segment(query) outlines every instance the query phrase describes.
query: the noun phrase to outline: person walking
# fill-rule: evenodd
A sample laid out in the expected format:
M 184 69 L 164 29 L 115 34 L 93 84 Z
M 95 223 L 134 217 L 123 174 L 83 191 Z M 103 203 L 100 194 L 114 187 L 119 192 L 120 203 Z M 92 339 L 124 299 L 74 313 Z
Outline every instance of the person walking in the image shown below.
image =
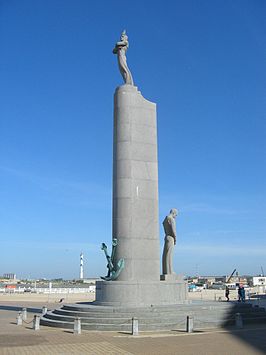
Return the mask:
M 225 297 L 227 298 L 227 302 L 229 302 L 230 301 L 229 296 L 230 291 L 229 290 L 228 286 L 226 286 L 225 293 Z
M 245 290 L 243 285 L 241 284 L 240 283 L 238 290 L 238 302 L 243 302 L 244 304 L 245 300 Z
M 245 290 L 243 285 L 242 284 L 241 291 L 241 300 L 244 304 L 245 302 Z
M 241 302 L 241 285 L 239 285 L 238 288 L 238 302 Z

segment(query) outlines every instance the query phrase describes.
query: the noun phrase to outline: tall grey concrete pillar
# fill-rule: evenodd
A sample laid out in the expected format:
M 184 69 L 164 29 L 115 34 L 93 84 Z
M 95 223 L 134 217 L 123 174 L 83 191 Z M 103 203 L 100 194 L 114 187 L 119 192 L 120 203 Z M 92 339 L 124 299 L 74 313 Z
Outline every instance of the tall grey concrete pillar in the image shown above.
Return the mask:
M 175 277 L 169 280 L 160 281 L 160 252 L 158 210 L 158 177 L 156 104 L 145 99 L 134 85 L 125 84 L 117 88 L 114 97 L 114 136 L 113 159 L 113 224 L 112 236 L 117 239 L 117 244 L 114 263 L 116 264 L 119 260 L 124 259 L 124 267 L 115 280 L 96 281 L 96 294 L 95 305 L 105 306 L 132 307 L 175 304 L 186 299 L 187 290 L 183 279 Z
M 122 85 L 116 89 L 114 100 L 114 131 L 113 174 L 113 238 L 117 238 L 118 242 L 116 253 L 116 260 L 124 258 L 125 266 L 116 281 L 157 281 L 160 277 L 160 252 L 158 224 L 158 173 L 157 150 L 157 133 L 156 104 L 145 99 L 134 85 Z

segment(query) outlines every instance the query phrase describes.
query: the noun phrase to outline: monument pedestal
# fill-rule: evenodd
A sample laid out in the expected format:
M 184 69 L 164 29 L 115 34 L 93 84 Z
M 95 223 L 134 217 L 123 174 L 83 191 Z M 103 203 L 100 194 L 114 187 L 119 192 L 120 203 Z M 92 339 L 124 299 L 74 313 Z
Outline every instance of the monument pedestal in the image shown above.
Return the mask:
M 143 307 L 171 305 L 186 303 L 187 301 L 187 283 L 180 279 L 181 280 L 171 279 L 173 280 L 144 282 L 130 281 L 96 281 L 96 299 L 94 303 L 96 305 L 119 307 L 123 306 L 126 307 Z

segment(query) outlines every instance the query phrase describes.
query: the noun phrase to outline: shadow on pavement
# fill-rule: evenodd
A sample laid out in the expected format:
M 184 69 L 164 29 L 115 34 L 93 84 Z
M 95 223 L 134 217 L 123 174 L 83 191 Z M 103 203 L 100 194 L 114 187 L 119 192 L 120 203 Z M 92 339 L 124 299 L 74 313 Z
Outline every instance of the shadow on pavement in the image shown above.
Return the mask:
M 63 330 L 64 334 L 65 333 L 73 334 L 73 331 L 69 330 Z
M 0 310 L 5 310 L 14 311 L 18 311 L 16 312 L 22 311 L 23 308 L 27 308 L 27 312 L 34 313 L 42 313 L 42 309 L 40 308 L 25 307 L 17 306 L 0 305 Z
M 187 334 L 187 331 L 186 330 L 174 329 L 170 331 L 174 333 L 182 333 Z M 193 333 L 204 333 L 208 330 L 193 330 Z
M 230 331 L 232 335 L 236 337 L 243 342 L 245 342 L 256 349 L 266 353 L 266 339 L 265 335 L 266 321 L 266 313 L 265 308 L 256 306 L 251 303 L 242 303 L 236 302 L 230 309 L 222 326 L 224 328 Z

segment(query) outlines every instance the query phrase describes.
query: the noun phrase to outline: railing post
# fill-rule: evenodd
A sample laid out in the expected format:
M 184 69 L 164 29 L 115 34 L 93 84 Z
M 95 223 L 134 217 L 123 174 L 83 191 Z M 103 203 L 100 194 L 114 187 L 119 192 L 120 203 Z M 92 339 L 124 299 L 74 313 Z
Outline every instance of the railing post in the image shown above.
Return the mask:
M 81 334 L 81 320 L 78 316 L 76 319 L 75 317 L 74 324 L 74 334 Z
M 134 317 L 132 317 L 132 335 L 136 336 L 137 334 L 138 336 L 138 319 Z
M 193 332 L 194 324 L 193 325 L 194 321 L 193 317 L 189 316 L 187 316 L 186 331 L 186 332 L 191 333 Z
M 241 329 L 243 328 L 243 319 L 241 314 L 240 313 L 236 313 L 235 316 L 235 324 L 236 328 Z
M 22 320 L 25 320 L 23 321 L 27 320 L 27 308 L 23 308 L 22 311 Z
M 42 309 L 42 315 L 45 315 L 46 314 L 48 310 L 46 306 L 43 306 Z
M 37 331 L 38 330 L 40 330 L 40 316 L 38 315 L 34 315 L 33 324 L 33 329 Z
M 17 325 L 22 325 L 22 314 L 20 311 L 17 316 Z

